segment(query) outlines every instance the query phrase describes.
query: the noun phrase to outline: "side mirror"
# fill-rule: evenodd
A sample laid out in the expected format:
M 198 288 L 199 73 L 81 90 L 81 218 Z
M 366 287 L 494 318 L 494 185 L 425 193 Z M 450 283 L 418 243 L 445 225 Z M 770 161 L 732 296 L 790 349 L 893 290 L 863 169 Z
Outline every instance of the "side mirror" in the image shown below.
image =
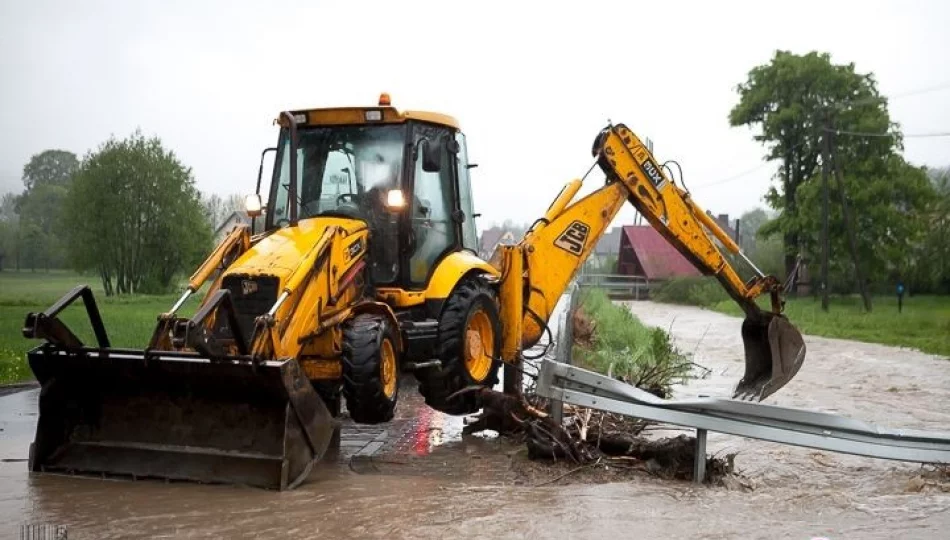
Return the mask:
M 422 139 L 420 142 L 422 152 L 423 168 L 424 172 L 439 172 L 442 164 L 442 145 L 438 143 L 434 143 L 427 139 Z
M 249 217 L 254 218 L 262 215 L 262 202 L 259 193 L 246 196 L 245 201 L 245 211 Z
M 258 174 L 256 188 L 255 193 L 260 193 L 264 162 L 265 156 L 269 153 L 276 152 L 277 148 L 273 147 L 269 147 L 262 151 L 261 156 Z

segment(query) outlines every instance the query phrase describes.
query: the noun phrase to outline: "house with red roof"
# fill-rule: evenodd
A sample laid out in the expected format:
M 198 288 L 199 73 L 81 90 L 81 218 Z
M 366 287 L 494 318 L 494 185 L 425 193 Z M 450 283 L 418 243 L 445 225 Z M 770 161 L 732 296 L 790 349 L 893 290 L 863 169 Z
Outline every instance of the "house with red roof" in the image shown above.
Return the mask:
M 676 277 L 687 277 L 702 276 L 701 272 L 681 253 L 653 227 L 648 225 L 623 226 L 620 240 L 617 273 L 622 275 L 643 276 L 650 280 L 663 280 Z M 707 213 L 728 235 L 738 241 L 738 235 L 728 214 L 714 215 L 708 211 Z
M 633 275 L 646 277 L 650 281 L 667 279 L 677 277 L 700 276 L 701 272 L 678 251 L 655 229 L 649 225 L 623 226 L 620 241 L 620 251 L 618 257 L 618 273 L 622 275 Z

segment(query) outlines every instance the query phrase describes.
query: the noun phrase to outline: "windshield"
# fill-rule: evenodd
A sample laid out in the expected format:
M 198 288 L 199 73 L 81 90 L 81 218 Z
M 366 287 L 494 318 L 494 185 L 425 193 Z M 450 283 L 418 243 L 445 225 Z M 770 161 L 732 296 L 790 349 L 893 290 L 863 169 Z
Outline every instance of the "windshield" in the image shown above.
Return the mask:
M 298 169 L 297 204 L 298 219 L 304 219 L 320 215 L 332 215 L 367 219 L 371 213 L 379 210 L 388 190 L 401 187 L 403 149 L 406 138 L 406 125 L 366 125 L 305 128 L 298 132 L 297 165 Z M 271 190 L 271 204 L 270 225 L 287 225 L 290 217 L 288 202 L 290 182 L 290 143 L 288 130 L 282 130 L 277 159 L 280 168 L 275 173 L 277 177 Z

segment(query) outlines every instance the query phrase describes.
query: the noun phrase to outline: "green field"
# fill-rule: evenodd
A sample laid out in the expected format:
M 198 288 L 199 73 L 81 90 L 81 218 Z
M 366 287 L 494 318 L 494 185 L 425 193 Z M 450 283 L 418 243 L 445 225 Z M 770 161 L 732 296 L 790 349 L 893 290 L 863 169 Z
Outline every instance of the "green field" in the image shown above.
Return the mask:
M 898 312 L 896 296 L 876 297 L 872 299 L 872 313 L 864 313 L 859 296 L 849 297 L 832 297 L 828 313 L 822 311 L 820 299 L 809 297 L 788 299 L 785 312 L 790 321 L 805 334 L 907 347 L 938 355 L 950 357 L 950 296 L 924 296 L 904 297 L 903 312 Z M 733 301 L 720 301 L 710 305 L 711 309 L 740 317 L 741 311 Z M 769 303 L 764 296 L 761 303 L 765 307 Z
M 33 379 L 32 374 L 26 362 L 25 352 L 41 342 L 22 337 L 22 328 L 26 315 L 30 312 L 43 311 L 64 294 L 77 285 L 88 284 L 93 288 L 112 346 L 144 347 L 153 332 L 158 314 L 168 310 L 176 299 L 177 295 L 106 298 L 96 276 L 83 276 L 67 272 L 0 272 L 0 384 Z M 93 335 L 81 304 L 78 300 L 63 313 L 62 318 L 85 343 L 94 343 Z M 186 315 L 194 310 L 196 301 L 188 304 L 181 312 Z
M 859 295 L 847 296 L 831 296 L 828 313 L 821 311 L 821 300 L 810 296 L 787 299 L 785 311 L 789 319 L 805 334 L 914 348 L 929 353 L 950 357 L 950 296 L 922 296 L 904 297 L 903 312 L 898 312 L 896 296 L 875 296 L 872 300 L 872 313 L 864 313 Z M 741 311 L 715 279 L 710 277 L 689 277 L 669 280 L 651 291 L 651 298 L 658 302 L 699 306 L 732 315 L 741 316 Z M 758 299 L 762 309 L 770 309 L 768 294 Z

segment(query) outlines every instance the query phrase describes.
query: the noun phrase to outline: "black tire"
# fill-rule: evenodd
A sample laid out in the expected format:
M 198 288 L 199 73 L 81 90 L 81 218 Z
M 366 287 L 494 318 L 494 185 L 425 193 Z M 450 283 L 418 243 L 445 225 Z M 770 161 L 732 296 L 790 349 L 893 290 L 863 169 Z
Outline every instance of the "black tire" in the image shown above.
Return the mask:
M 341 411 L 341 385 L 339 381 L 333 381 L 312 381 L 312 385 L 317 393 L 324 402 L 331 415 L 335 418 L 339 416 Z
M 428 406 L 445 413 L 455 415 L 472 414 L 483 406 L 475 393 L 466 393 L 449 400 L 452 394 L 471 386 L 494 386 L 498 381 L 498 370 L 500 366 L 501 333 L 496 292 L 477 279 L 468 279 L 461 282 L 446 301 L 439 321 L 438 356 L 442 368 L 431 367 L 420 370 L 414 373 L 419 381 L 419 390 Z M 487 315 L 493 331 L 494 343 L 490 354 L 493 359 L 486 375 L 479 380 L 473 377 L 465 363 L 465 334 L 473 314 L 480 310 Z
M 399 373 L 398 341 L 394 329 L 387 318 L 372 314 L 360 314 L 346 321 L 343 326 L 342 370 L 343 380 L 343 394 L 350 417 L 357 423 L 372 424 L 387 422 L 393 418 L 398 395 Z M 384 344 L 387 340 L 391 344 L 393 355 L 395 384 L 388 396 L 384 383 L 381 369 Z

